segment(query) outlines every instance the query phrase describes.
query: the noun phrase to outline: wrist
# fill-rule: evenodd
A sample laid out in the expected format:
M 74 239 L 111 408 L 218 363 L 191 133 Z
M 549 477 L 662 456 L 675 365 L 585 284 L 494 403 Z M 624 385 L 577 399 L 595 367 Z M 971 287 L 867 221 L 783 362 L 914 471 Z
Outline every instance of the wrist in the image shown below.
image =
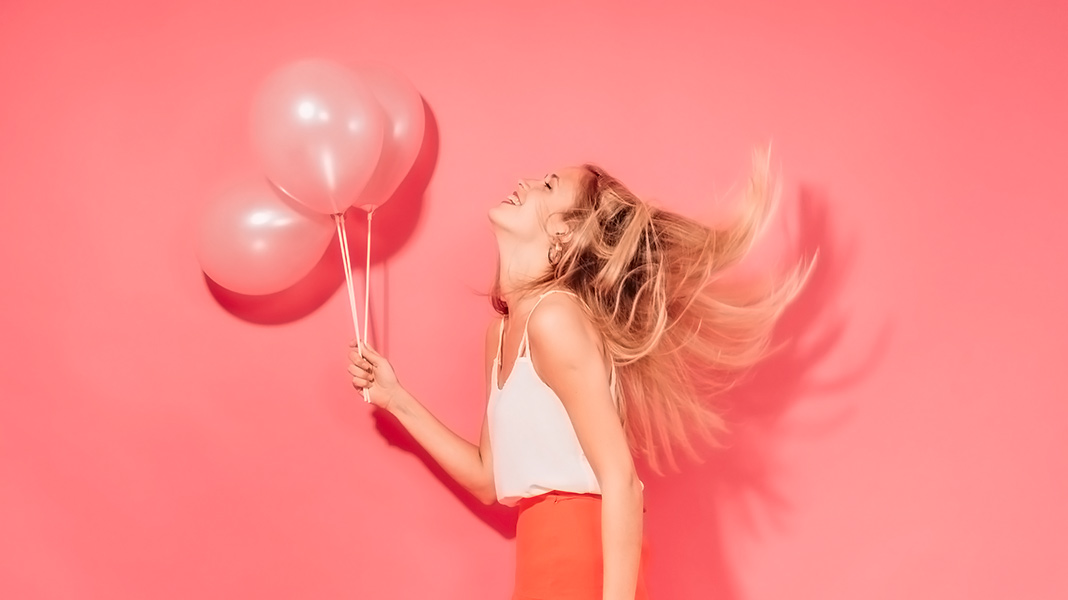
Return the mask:
M 399 386 L 395 390 L 391 390 L 387 395 L 387 401 L 385 404 L 386 411 L 395 416 L 399 416 L 402 414 L 409 414 L 414 398 L 403 388 Z

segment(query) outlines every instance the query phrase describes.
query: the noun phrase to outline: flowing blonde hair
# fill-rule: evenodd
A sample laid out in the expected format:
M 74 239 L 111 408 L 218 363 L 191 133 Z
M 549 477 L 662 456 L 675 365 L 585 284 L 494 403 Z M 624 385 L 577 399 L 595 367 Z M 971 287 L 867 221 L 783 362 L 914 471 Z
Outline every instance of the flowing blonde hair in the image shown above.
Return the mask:
M 587 314 L 602 335 L 605 347 L 617 369 L 616 398 L 631 450 L 658 472 L 663 462 L 676 469 L 676 452 L 680 450 L 696 458 L 694 442 L 699 438 L 713 443 L 726 426 L 711 400 L 737 382 L 741 375 L 768 353 L 772 330 L 778 318 L 800 290 L 813 264 L 800 263 L 774 284 L 758 291 L 724 283 L 723 273 L 746 256 L 765 227 L 778 201 L 779 186 L 771 182 L 768 151 L 757 151 L 740 215 L 724 228 L 711 228 L 694 220 L 644 203 L 617 180 L 595 166 L 587 164 L 574 207 L 560 214 L 571 233 L 562 243 L 547 273 L 523 286 L 524 294 L 564 288 L 582 299 Z M 493 306 L 502 315 L 509 314 L 497 280 L 492 293 Z

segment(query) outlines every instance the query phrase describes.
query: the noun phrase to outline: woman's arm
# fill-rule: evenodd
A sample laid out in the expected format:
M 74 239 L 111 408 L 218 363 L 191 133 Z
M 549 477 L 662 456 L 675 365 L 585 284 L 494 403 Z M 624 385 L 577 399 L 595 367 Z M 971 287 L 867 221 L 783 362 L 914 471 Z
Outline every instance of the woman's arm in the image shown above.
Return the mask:
M 602 541 L 604 564 L 604 599 L 633 599 L 636 589 L 642 538 L 642 492 L 625 434 L 609 390 L 609 371 L 599 344 L 599 336 L 574 299 L 561 294 L 547 297 L 532 315 L 528 327 L 531 356 L 538 374 L 559 397 L 569 416 L 583 451 L 597 478 L 602 494 Z
M 447 473 L 482 502 L 491 504 L 496 500 L 492 469 L 492 456 L 488 433 L 488 423 L 484 417 L 480 445 L 472 444 L 449 429 L 399 383 L 390 363 L 372 348 L 365 345 L 363 359 L 354 348 L 350 349 L 348 368 L 355 388 L 369 390 L 371 403 L 390 412 L 414 438 Z M 493 324 L 487 333 L 487 364 L 486 371 L 487 391 L 491 381 L 492 367 L 497 345 L 497 327 Z

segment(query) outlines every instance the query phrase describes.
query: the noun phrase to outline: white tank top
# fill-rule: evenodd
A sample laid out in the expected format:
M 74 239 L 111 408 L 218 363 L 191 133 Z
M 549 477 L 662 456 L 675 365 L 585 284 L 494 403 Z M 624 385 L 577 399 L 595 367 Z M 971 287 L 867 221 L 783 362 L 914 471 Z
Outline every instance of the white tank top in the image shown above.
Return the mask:
M 497 499 L 504 505 L 514 505 L 522 498 L 537 496 L 554 490 L 578 493 L 601 494 L 596 477 L 582 450 L 568 414 L 554 391 L 539 378 L 529 357 L 527 330 L 529 314 L 514 367 L 502 385 L 498 384 L 504 323 L 502 318 L 496 357 L 493 364 L 492 383 L 488 405 L 488 425 L 493 457 L 493 470 Z M 571 292 L 555 290 L 541 295 L 531 310 L 531 314 L 545 296 L 556 291 L 574 296 Z M 613 365 L 610 385 L 614 388 L 615 370 Z

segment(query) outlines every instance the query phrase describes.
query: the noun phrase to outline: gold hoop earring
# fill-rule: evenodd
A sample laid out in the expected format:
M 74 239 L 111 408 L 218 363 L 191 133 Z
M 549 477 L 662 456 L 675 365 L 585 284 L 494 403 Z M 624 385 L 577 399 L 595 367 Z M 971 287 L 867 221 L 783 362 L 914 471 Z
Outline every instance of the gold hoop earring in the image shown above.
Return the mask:
M 555 267 L 561 256 L 562 252 L 562 248 L 560 244 L 556 243 L 555 245 L 549 248 L 547 255 L 548 260 L 551 266 Z

